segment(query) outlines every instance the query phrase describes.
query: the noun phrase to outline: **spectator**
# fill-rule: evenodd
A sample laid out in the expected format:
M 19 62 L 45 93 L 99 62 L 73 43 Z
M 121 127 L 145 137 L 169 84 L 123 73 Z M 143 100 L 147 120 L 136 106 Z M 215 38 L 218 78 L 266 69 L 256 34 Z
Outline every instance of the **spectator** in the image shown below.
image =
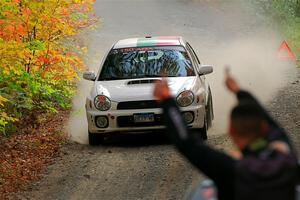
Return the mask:
M 271 117 L 252 95 L 248 92 L 241 90 L 235 79 L 232 78 L 229 73 L 226 73 L 225 84 L 231 93 L 237 96 L 238 104 L 232 109 L 229 126 L 229 134 L 232 140 L 241 152 L 241 158 L 237 159 L 210 147 L 201 141 L 196 141 L 190 134 L 188 129 L 174 100 L 171 96 L 166 80 L 156 82 L 154 90 L 154 95 L 160 103 L 163 109 L 165 122 L 168 133 L 179 150 L 188 160 L 207 176 L 214 181 L 218 191 L 218 200 L 295 200 L 295 187 L 298 175 L 297 170 L 297 161 L 295 153 L 289 140 L 285 132 Z

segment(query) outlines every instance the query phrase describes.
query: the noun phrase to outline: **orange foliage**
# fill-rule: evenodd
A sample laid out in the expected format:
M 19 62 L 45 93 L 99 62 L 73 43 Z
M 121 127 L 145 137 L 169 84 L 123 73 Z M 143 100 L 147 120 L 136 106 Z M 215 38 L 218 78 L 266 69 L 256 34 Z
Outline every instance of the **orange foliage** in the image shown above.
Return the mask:
M 51 73 L 58 73 L 64 69 L 68 69 L 68 71 L 74 71 L 82 69 L 83 64 L 77 54 L 68 54 L 69 50 L 64 48 L 60 38 L 71 36 L 75 34 L 77 29 L 88 25 L 97 19 L 91 15 L 93 0 L 80 1 L 76 0 L 71 1 L 69 0 L 47 0 L 43 1 L 37 0 L 14 0 L 2 3 L 0 10 L 1 15 L 0 26 L 0 38 L 3 42 L 0 42 L 0 47 L 5 49 L 6 43 L 13 41 L 17 43 L 22 43 L 23 47 L 21 54 L 24 54 L 13 64 L 22 64 L 25 71 L 29 73 L 34 73 L 39 72 L 45 75 L 52 76 L 52 74 L 48 74 L 49 68 L 52 68 Z M 15 55 L 12 51 L 20 49 L 9 48 L 11 49 L 6 48 L 7 59 L 0 61 L 0 67 L 4 67 L 7 63 L 12 64 L 9 60 Z M 71 78 L 68 74 L 66 78 Z M 66 59 L 64 55 L 68 55 Z M 62 74 L 60 78 L 64 78 Z
M 31 114 L 36 110 L 49 111 L 55 112 L 57 107 L 68 107 L 74 90 L 73 84 L 78 75 L 77 73 L 85 67 L 81 57 L 73 51 L 81 52 L 81 48 L 76 49 L 73 45 L 66 45 L 63 39 L 75 35 L 79 29 L 89 25 L 97 20 L 92 13 L 92 7 L 94 0 L 5 0 L 1 0 L 0 13 L 0 96 L 8 100 L 3 103 L 0 100 L 0 133 L 6 133 L 6 128 L 10 122 L 21 116 Z

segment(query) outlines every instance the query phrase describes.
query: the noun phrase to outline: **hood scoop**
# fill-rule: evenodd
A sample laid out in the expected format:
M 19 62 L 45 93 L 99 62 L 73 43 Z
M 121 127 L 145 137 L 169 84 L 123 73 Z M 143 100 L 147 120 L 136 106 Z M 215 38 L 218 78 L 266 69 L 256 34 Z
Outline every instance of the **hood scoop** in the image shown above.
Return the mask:
M 148 84 L 153 83 L 158 80 L 161 80 L 159 79 L 143 79 L 141 80 L 136 80 L 130 81 L 126 84 L 128 85 L 143 84 Z

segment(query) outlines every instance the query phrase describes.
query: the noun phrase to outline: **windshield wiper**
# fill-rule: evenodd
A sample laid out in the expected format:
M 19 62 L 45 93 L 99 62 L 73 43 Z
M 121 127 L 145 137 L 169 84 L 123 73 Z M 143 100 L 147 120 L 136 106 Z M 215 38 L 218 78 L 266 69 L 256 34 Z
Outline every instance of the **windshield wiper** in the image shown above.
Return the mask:
M 149 78 L 153 77 L 156 77 L 163 78 L 164 76 L 160 75 L 145 75 L 145 77 L 151 77 Z M 178 77 L 175 75 L 167 75 L 169 76 L 165 76 L 166 77 Z
M 138 76 L 136 77 L 114 77 L 104 78 L 100 78 L 99 81 L 104 81 L 115 80 L 119 80 L 134 79 L 143 78 L 146 76 Z
M 142 76 L 130 77 L 117 77 L 101 78 L 100 76 L 99 81 L 103 81 L 118 80 L 132 79 L 147 78 L 163 78 L 163 76 L 159 75 L 155 75 L 155 74 L 153 75 L 146 75 Z M 178 77 L 174 75 L 173 75 L 169 75 L 166 77 Z
M 127 79 L 125 78 L 115 77 L 111 77 L 109 78 L 99 78 L 99 81 L 107 81 L 114 80 L 118 80 Z

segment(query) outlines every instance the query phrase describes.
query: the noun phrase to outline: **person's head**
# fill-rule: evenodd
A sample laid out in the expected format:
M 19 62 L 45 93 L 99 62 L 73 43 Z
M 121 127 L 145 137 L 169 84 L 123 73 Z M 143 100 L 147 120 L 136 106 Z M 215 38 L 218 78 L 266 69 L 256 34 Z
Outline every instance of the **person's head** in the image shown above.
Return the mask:
M 230 120 L 230 124 L 229 133 L 234 143 L 241 149 L 242 149 L 256 139 L 265 135 L 269 127 L 268 123 L 265 119 L 264 112 L 255 104 L 251 102 L 242 102 L 235 106 L 232 110 Z

